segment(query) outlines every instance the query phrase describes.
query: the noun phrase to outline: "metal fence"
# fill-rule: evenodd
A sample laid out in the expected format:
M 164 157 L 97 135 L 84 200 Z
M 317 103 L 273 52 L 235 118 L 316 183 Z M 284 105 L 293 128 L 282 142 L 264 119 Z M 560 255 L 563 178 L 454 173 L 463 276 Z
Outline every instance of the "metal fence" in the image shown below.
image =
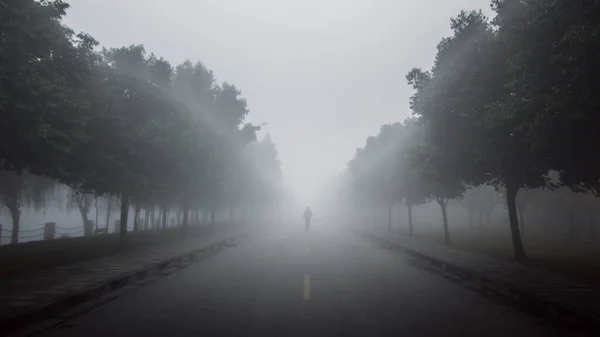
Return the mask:
M 65 238 L 72 238 L 84 236 L 85 232 L 83 225 L 72 227 L 67 227 L 57 226 L 56 223 L 49 222 L 35 229 L 23 229 L 18 231 L 18 243 Z M 0 224 L 0 244 L 9 244 L 11 243 L 13 231 Z M 118 232 L 118 227 L 115 223 L 115 226 L 98 228 L 94 226 L 92 231 L 94 235 L 99 235 Z M 128 231 L 133 231 L 133 226 L 128 227 Z

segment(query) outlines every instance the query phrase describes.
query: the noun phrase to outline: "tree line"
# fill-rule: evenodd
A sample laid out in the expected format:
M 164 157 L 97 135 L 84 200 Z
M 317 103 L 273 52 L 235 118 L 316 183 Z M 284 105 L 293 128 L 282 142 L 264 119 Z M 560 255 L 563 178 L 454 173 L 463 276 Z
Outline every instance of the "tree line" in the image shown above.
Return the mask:
M 31 0 L 9 1 L 1 0 L 0 5 L 0 146 L 0 200 L 12 219 L 12 241 L 17 242 L 21 210 L 28 205 L 41 205 L 43 197 L 58 183 L 73 189 L 75 202 L 82 212 L 86 235 L 91 235 L 92 229 L 87 217 L 94 196 L 114 196 L 120 204 L 120 235 L 127 236 L 127 219 L 131 207 L 137 216 L 141 208 L 158 208 L 163 210 L 162 226 L 166 226 L 168 209 L 176 208 L 182 211 L 182 227 L 188 227 L 191 211 L 199 210 L 214 217 L 215 211 L 228 208 L 232 211 L 252 206 L 261 209 L 276 201 L 281 191 L 281 173 L 275 144 L 268 138 L 258 141 L 255 135 L 261 127 L 245 122 L 250 110 L 236 85 L 226 82 L 219 83 L 213 72 L 202 63 L 188 61 L 175 65 L 145 49 L 143 45 L 133 45 L 116 48 L 100 48 L 98 41 L 88 34 L 76 33 L 61 21 L 70 5 L 60 0 Z
M 517 195 L 536 189 L 569 189 L 575 192 L 599 193 L 600 161 L 597 150 L 600 139 L 599 90 L 600 71 L 594 62 L 600 55 L 600 1 L 492 0 L 491 5 L 495 16 L 490 19 L 480 11 L 462 11 L 449 21 L 453 33 L 439 42 L 432 68 L 427 70 L 414 68 L 405 77 L 415 91 L 409 102 L 414 115 L 402 122 L 382 126 L 378 135 L 369 139 L 348 164 L 348 175 L 353 192 L 366 204 L 397 203 L 401 201 L 408 207 L 430 201 L 436 201 L 441 208 L 446 242 L 450 243 L 446 208 L 449 200 L 462 198 L 467 190 L 479 186 L 491 186 L 500 191 L 506 202 L 515 258 L 523 261 L 526 257 L 519 226 Z M 413 230 L 409 211 L 409 231 Z

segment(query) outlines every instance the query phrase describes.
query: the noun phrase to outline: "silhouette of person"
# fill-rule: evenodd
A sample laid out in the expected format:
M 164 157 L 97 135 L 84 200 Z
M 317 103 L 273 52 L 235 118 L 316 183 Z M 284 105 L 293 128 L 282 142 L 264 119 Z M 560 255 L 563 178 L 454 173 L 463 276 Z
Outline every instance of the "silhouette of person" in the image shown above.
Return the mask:
M 303 216 L 305 223 L 305 228 L 306 232 L 308 232 L 310 228 L 310 222 L 313 215 L 310 209 L 310 207 L 307 207 L 303 214 Z

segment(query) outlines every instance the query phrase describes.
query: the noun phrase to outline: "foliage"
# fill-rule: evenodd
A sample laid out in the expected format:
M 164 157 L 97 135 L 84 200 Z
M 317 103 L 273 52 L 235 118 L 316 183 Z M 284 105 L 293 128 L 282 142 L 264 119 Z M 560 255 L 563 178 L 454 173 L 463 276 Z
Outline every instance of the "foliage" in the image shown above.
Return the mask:
M 243 186 L 253 186 L 252 196 L 255 203 L 267 203 L 281 193 L 281 187 L 273 182 L 281 179 L 274 142 L 269 139 L 258 143 L 264 148 L 259 157 L 248 157 L 245 152 L 248 144 L 256 142 L 256 134 L 261 128 L 244 121 L 249 112 L 246 100 L 235 85 L 225 82 L 219 85 L 212 71 L 202 64 L 188 61 L 174 67 L 166 60 L 152 53 L 148 54 L 143 45 L 133 45 L 96 51 L 97 41 L 85 34 L 77 34 L 60 22 L 69 6 L 60 0 L 44 1 L 0 1 L 0 35 L 4 36 L 0 50 L 0 169 L 31 173 L 57 180 L 73 188 L 72 204 L 77 206 L 86 224 L 92 196 L 119 196 L 121 208 L 121 235 L 126 236 L 128 211 L 132 202 L 137 209 L 180 208 L 184 214 L 184 227 L 188 225 L 189 213 L 192 209 L 213 213 L 227 207 L 240 207 Z M 25 183 L 7 185 L 7 203 L 29 190 Z M 86 235 L 91 235 L 91 228 L 86 227 Z
M 11 243 L 16 244 L 19 238 L 20 220 L 22 211 L 25 207 L 29 207 L 38 210 L 48 205 L 48 203 L 52 198 L 56 189 L 56 182 L 48 178 L 31 174 L 27 172 L 17 173 L 10 171 L 0 171 L 0 205 L 8 211 L 12 220 L 11 239 Z
M 504 61 L 507 56 L 502 39 L 481 11 L 463 12 L 451 20 L 452 36 L 444 39 L 438 44 L 438 52 L 431 72 L 412 71 L 407 78 L 417 92 L 412 99 L 413 110 L 424 118 L 430 128 L 428 145 L 437 150 L 435 154 L 441 161 L 436 164 L 443 169 L 443 174 L 473 185 L 486 183 L 495 186 L 506 186 L 515 254 L 518 259 L 523 259 L 525 255 L 519 231 L 514 202 L 519 189 L 537 187 L 546 185 L 545 175 L 550 168 L 549 162 L 530 150 L 534 143 L 534 135 L 527 132 L 523 126 L 528 122 L 527 117 L 522 115 L 514 116 L 506 101 L 512 96 L 508 86 L 508 71 Z M 442 186 L 453 188 L 448 183 L 442 182 Z
M 412 223 L 411 208 L 432 198 L 438 201 L 442 208 L 444 228 L 448 238 L 447 220 L 445 207 L 450 199 L 459 197 L 463 189 L 462 182 L 442 169 L 444 159 L 430 147 L 426 144 L 427 127 L 420 121 L 414 118 L 410 118 L 401 123 L 382 126 L 380 133 L 375 137 L 370 137 L 364 148 L 357 150 L 355 157 L 348 163 L 348 168 L 355 193 L 359 194 L 370 205 L 377 205 L 384 203 L 390 207 L 403 200 L 409 211 L 409 235 L 413 232 Z M 391 216 L 388 220 L 391 227 Z
M 89 103 L 86 98 L 89 91 L 89 80 L 94 76 L 93 67 L 97 60 L 92 50 L 97 43 L 94 39 L 85 34 L 75 34 L 72 30 L 61 23 L 61 18 L 65 15 L 68 5 L 59 0 L 45 1 L 25 0 L 21 1 L 0 1 L 0 35 L 2 39 L 0 46 L 0 170 L 27 170 L 32 173 L 61 178 L 66 174 L 64 169 L 65 159 L 73 147 L 85 140 L 86 136 L 82 129 L 89 118 Z
M 600 5 L 598 1 L 492 0 L 495 17 L 491 21 L 480 11 L 462 11 L 449 22 L 453 33 L 439 42 L 433 66 L 430 70 L 412 69 L 407 75 L 408 82 L 415 91 L 409 102 L 423 127 L 424 133 L 417 139 L 401 139 L 402 143 L 413 144 L 414 153 L 413 162 L 407 161 L 420 176 L 419 189 L 423 195 L 433 196 L 443 209 L 448 199 L 461 197 L 465 185 L 473 187 L 466 195 L 468 207 L 473 212 L 476 208 L 472 198 L 487 199 L 478 207 L 489 210 L 493 208 L 495 198 L 488 187 L 483 189 L 476 186 L 485 185 L 502 190 L 507 203 L 515 256 L 519 261 L 526 258 L 519 228 L 518 214 L 525 211 L 527 200 L 541 188 L 554 189 L 562 185 L 576 191 L 591 191 L 598 194 L 600 183 L 600 167 L 595 145 L 600 141 L 599 123 L 597 111 L 600 105 L 597 80 L 600 75 L 594 61 L 600 50 Z M 371 137 L 364 149 L 357 152 L 353 161 L 369 163 L 371 170 L 359 169 L 366 166 L 351 162 L 350 172 L 354 172 L 354 183 L 360 192 L 372 195 L 384 191 L 371 179 L 380 178 L 392 185 L 407 186 L 408 179 L 402 179 L 403 169 L 398 169 L 392 184 L 379 168 L 398 162 L 396 157 L 380 159 L 387 163 L 377 163 L 373 155 L 367 154 L 377 138 Z M 559 172 L 557 180 L 550 177 L 551 171 Z M 485 198 L 479 196 L 478 192 L 485 192 Z
M 478 225 L 481 230 L 483 227 L 483 216 L 486 215 L 486 220 L 489 224 L 491 213 L 498 203 L 499 198 L 502 198 L 501 194 L 492 187 L 487 185 L 479 185 L 481 186 L 471 187 L 466 190 L 460 203 L 468 213 L 469 219 L 469 227 L 474 229 L 474 218 L 476 213 L 478 213 Z M 507 201 L 504 197 L 504 203 Z

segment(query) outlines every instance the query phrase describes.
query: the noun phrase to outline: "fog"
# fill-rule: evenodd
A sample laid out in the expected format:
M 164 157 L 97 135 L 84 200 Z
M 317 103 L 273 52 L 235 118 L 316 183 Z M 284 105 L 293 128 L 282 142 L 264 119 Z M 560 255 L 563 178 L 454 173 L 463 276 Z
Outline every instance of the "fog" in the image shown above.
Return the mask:
M 600 114 L 600 73 L 594 63 L 600 53 L 600 0 L 323 0 L 0 0 L 0 335 L 79 336 L 233 336 L 544 336 L 599 335 L 600 261 Z
M 196 208 L 196 217 L 212 214 L 224 219 L 246 216 L 246 208 L 259 207 L 268 219 L 288 219 L 291 226 L 299 225 L 305 206 L 312 206 L 316 223 L 323 224 L 364 222 L 404 230 L 447 227 L 477 227 L 479 223 L 497 227 L 507 235 L 509 219 L 503 182 L 482 179 L 473 185 L 485 185 L 494 202 L 486 206 L 485 221 L 480 221 L 481 196 L 470 196 L 478 190 L 463 180 L 464 189 L 441 197 L 431 188 L 419 200 L 407 201 L 405 185 L 390 190 L 398 178 L 382 167 L 396 165 L 396 154 L 419 145 L 419 137 L 408 133 L 429 131 L 398 131 L 411 123 L 405 119 L 410 116 L 429 117 L 410 103 L 417 99 L 419 73 L 411 72 L 412 68 L 429 69 L 440 56 L 440 40 L 458 33 L 456 22 L 450 20 L 462 10 L 480 9 L 490 18 L 495 17 L 488 0 L 436 1 L 342 0 L 318 1 L 233 0 L 210 1 L 72 0 L 63 22 L 75 31 L 88 33 L 100 42 L 96 49 L 143 45 L 149 61 L 153 54 L 174 68 L 174 93 L 183 105 L 195 106 L 195 92 L 187 92 L 185 79 L 180 85 L 177 77 L 201 63 L 197 69 L 220 88 L 234 82 L 245 108 L 240 121 L 258 126 L 257 144 L 267 144 L 269 165 L 263 165 L 259 148 L 246 150 L 245 157 L 254 158 L 254 178 L 277 190 L 276 195 L 264 196 L 259 206 L 241 206 L 234 196 L 228 196 L 226 201 L 211 197 L 219 206 L 211 211 L 203 199 Z M 66 228 L 78 228 L 81 219 L 75 206 L 69 206 L 68 191 L 59 196 L 52 195 L 42 207 L 25 207 L 20 218 L 23 230 L 38 229 L 44 222 L 55 222 Z M 535 218 L 528 231 L 555 226 L 544 215 L 550 213 L 553 220 L 566 217 L 546 211 L 554 203 L 587 209 L 587 203 L 566 192 L 538 193 L 532 190 L 533 200 L 517 205 L 520 219 Z M 585 229 L 581 233 L 591 233 L 594 221 L 591 210 L 585 227 L 585 216 L 573 217 L 574 207 L 564 207 L 568 226 L 555 225 L 569 234 L 577 221 Z M 105 223 L 107 196 L 92 187 L 101 206 L 88 208 L 87 214 L 99 225 Z M 222 129 L 216 116 L 200 113 L 201 124 L 226 137 L 229 130 Z M 135 217 L 149 213 L 154 218 L 154 210 L 140 209 L 139 202 L 135 214 L 128 215 L 130 225 Z M 6 210 L 0 214 L 2 224 L 10 223 L 11 215 Z M 181 217 L 180 210 L 170 210 L 166 222 L 173 223 L 171 217 Z M 406 203 L 415 209 L 408 222 Z M 281 163 L 281 173 L 271 170 Z M 526 199 L 524 190 L 516 200 Z M 405 158 L 399 164 L 406 165 L 411 161 Z M 450 164 L 457 165 L 462 160 L 454 159 Z M 466 54 L 452 60 L 466 59 Z M 414 76 L 406 82 L 409 71 Z M 108 227 L 114 226 L 112 221 L 106 221 Z
M 489 9 L 489 0 L 423 1 L 362 0 L 353 1 L 331 0 L 326 1 L 228 0 L 199 1 L 181 0 L 168 1 L 128 0 L 72 0 L 65 22 L 75 30 L 90 33 L 104 46 L 113 47 L 141 43 L 149 50 L 175 64 L 188 58 L 201 61 L 216 73 L 219 81 L 229 81 L 235 83 L 247 99 L 251 112 L 248 120 L 257 124 L 268 122 L 264 130 L 269 132 L 278 147 L 286 183 L 303 204 L 315 203 L 323 192 L 323 185 L 344 168 L 356 149 L 383 124 L 402 120 L 411 113 L 407 103 L 412 91 L 403 78 L 413 66 L 431 67 L 439 39 L 450 34 L 449 19 L 463 9 Z

